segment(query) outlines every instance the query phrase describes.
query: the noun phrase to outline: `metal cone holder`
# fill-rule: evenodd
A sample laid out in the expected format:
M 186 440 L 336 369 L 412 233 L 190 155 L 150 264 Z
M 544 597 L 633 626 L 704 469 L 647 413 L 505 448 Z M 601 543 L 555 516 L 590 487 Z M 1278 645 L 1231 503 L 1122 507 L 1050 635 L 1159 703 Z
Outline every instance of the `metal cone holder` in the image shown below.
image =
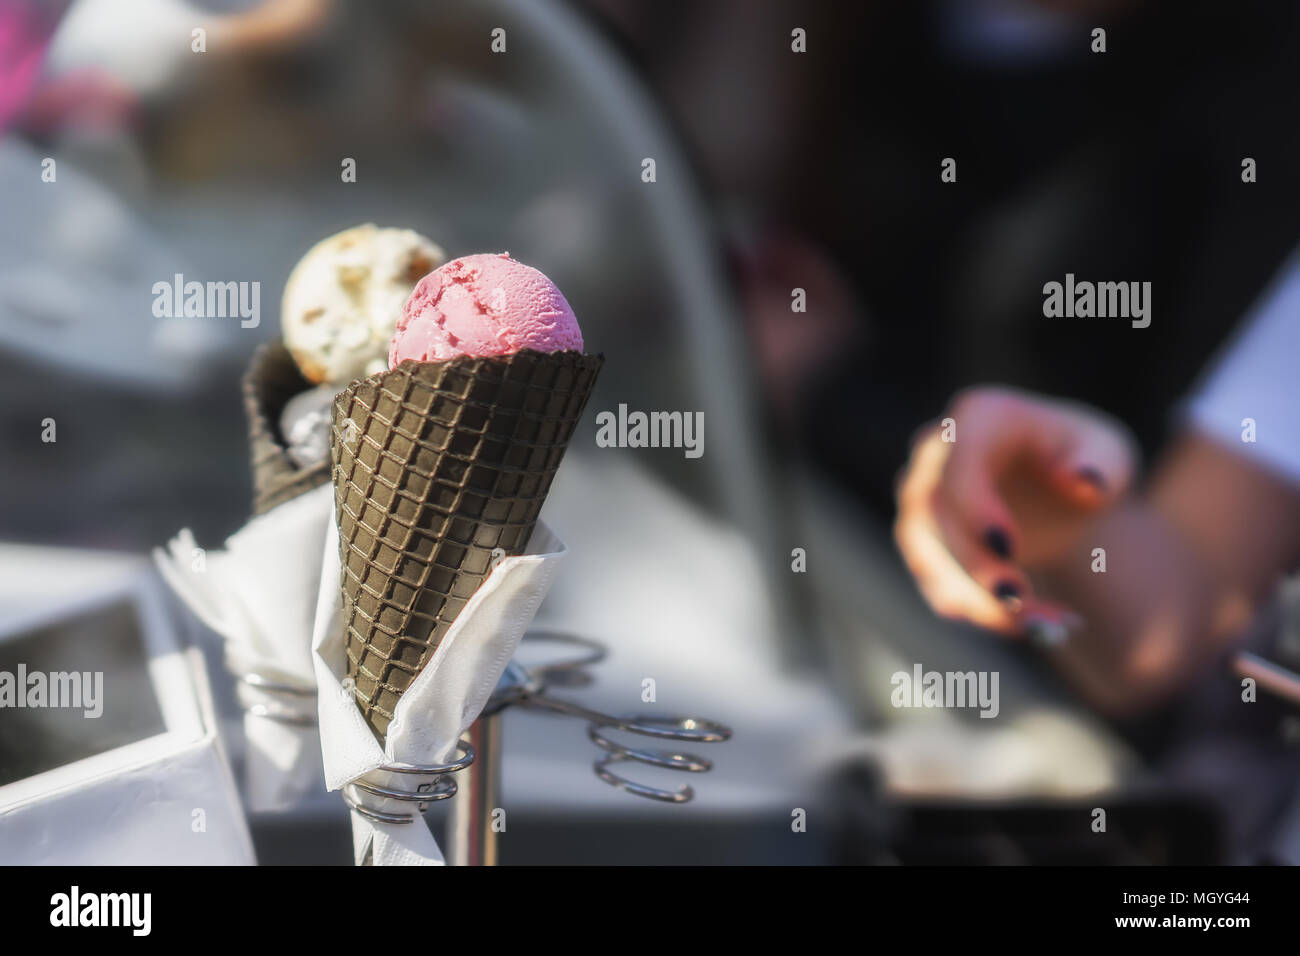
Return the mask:
M 532 708 L 585 719 L 589 738 L 603 754 L 593 763 L 593 771 L 604 782 L 633 795 L 669 803 L 686 803 L 695 795 L 690 785 L 667 789 L 636 782 L 617 773 L 611 768 L 628 762 L 690 773 L 702 773 L 712 769 L 712 761 L 694 754 L 654 748 L 637 749 L 612 740 L 609 734 L 618 732 L 689 744 L 719 743 L 731 738 L 731 729 L 719 723 L 692 717 L 609 715 L 548 695 L 553 687 L 579 688 L 592 682 L 586 668 L 605 658 L 605 648 L 597 642 L 560 632 L 537 629 L 526 634 L 524 641 L 558 643 L 580 648 L 583 655 L 563 662 L 527 669 L 515 662 L 509 664 L 487 706 L 460 743 L 458 760 L 435 766 L 382 766 L 379 771 L 434 778 L 414 790 L 380 787 L 359 779 L 342 790 L 347 805 L 368 818 L 387 824 L 412 824 L 430 803 L 454 797 L 445 841 L 451 865 L 496 865 L 497 859 L 496 832 L 493 827 L 493 812 L 500 805 L 501 716 L 508 707 Z M 366 804 L 366 794 L 414 805 L 411 811 L 398 813 L 379 810 Z M 461 786 L 452 776 L 461 773 Z
M 389 812 L 366 806 L 363 793 L 379 797 L 417 805 L 418 811 L 422 813 L 430 803 L 451 798 L 457 794 L 457 783 L 448 775 L 468 769 L 476 760 L 476 750 L 463 740 L 458 743 L 458 759 L 449 763 L 434 765 L 407 765 L 403 766 L 385 765 L 377 768 L 379 772 L 414 776 L 433 777 L 430 781 L 420 784 L 416 790 L 404 790 L 376 785 L 359 778 L 346 785 L 341 791 L 345 803 L 353 810 L 374 821 L 389 824 L 410 824 L 416 819 L 415 812 Z
M 240 706 L 251 715 L 295 726 L 315 726 L 318 722 L 316 701 L 317 693 L 314 685 L 291 683 L 280 677 L 273 678 L 252 669 L 240 668 L 228 659 L 227 666 L 237 678 L 236 695 Z

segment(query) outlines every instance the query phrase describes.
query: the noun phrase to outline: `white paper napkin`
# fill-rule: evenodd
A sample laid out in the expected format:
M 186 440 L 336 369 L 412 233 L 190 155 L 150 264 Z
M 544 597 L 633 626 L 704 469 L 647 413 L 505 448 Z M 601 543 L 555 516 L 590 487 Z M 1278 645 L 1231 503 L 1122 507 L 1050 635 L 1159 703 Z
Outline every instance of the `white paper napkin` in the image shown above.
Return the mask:
M 320 589 L 320 540 L 330 526 L 333 512 L 333 488 L 327 484 L 292 499 L 255 518 L 228 539 L 223 550 L 202 551 L 188 528 L 183 530 L 163 548 L 153 549 L 154 560 L 170 586 L 202 622 L 225 638 L 227 663 L 236 674 L 255 672 L 272 681 L 314 692 L 316 679 L 310 645 Z M 247 803 L 253 812 L 289 809 L 320 788 L 319 729 L 246 713 L 244 720 L 247 743 L 246 771 Z M 274 708 L 298 699 L 261 693 L 244 683 L 239 690 L 245 704 L 264 703 Z M 315 703 L 305 696 L 298 707 L 310 717 Z
M 361 714 L 350 688 L 345 687 L 346 663 L 342 623 L 337 524 L 328 523 L 313 643 L 318 690 L 318 709 L 327 789 L 339 790 L 363 775 L 368 783 L 397 790 L 415 790 L 434 778 L 377 771 L 383 765 L 412 766 L 448 763 L 457 756 L 457 742 L 482 711 L 550 587 L 566 546 L 541 521 L 537 524 L 525 555 L 503 558 L 465 606 L 423 670 L 399 700 L 382 748 Z M 352 815 L 356 863 L 360 863 L 371 845 L 373 865 L 443 865 L 444 857 L 419 813 L 410 824 L 378 823 L 354 811 Z M 352 791 L 367 808 L 392 813 L 412 813 L 417 805 Z

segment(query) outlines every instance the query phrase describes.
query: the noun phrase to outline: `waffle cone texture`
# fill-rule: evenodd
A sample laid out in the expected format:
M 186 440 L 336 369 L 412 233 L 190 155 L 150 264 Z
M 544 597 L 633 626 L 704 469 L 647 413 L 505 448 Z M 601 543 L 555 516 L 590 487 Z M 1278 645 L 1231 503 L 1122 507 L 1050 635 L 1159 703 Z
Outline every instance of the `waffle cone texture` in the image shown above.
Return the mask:
M 329 462 L 323 462 L 303 469 L 291 459 L 280 434 L 279 420 L 284 407 L 292 397 L 314 386 L 302 376 L 287 349 L 279 341 L 261 346 L 254 354 L 242 380 L 242 392 L 248 425 L 251 464 L 254 490 L 253 515 L 261 515 L 277 506 L 325 483 L 330 475 Z
M 525 350 L 511 355 L 421 363 L 408 361 L 391 370 L 353 383 L 335 398 L 330 438 L 342 574 L 342 602 L 347 668 L 362 715 L 382 740 L 399 698 L 421 671 L 464 606 L 490 572 L 495 548 L 510 556 L 524 552 L 556 472 L 596 380 L 603 358 L 574 351 L 547 353 Z

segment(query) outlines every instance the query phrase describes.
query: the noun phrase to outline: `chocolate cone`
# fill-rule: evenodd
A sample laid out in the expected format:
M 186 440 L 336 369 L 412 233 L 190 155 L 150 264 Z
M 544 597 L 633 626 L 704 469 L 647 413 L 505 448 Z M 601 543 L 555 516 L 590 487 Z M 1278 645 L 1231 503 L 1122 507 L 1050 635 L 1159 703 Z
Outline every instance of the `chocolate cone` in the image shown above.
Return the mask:
M 287 349 L 279 342 L 262 345 L 254 354 L 241 383 L 248 425 L 254 489 L 253 515 L 260 515 L 278 505 L 325 483 L 329 476 L 329 462 L 324 462 L 305 468 L 298 466 L 289 455 L 280 433 L 279 420 L 284 407 L 292 397 L 313 386 L 301 374 Z
M 348 676 L 354 680 L 356 701 L 373 730 L 383 738 L 399 698 L 423 668 L 461 610 L 491 570 L 494 548 L 510 555 L 524 552 L 558 467 L 595 382 L 604 356 L 523 351 L 512 355 L 426 363 L 404 362 L 395 369 L 355 382 L 334 399 L 331 450 L 342 569 L 342 594 Z

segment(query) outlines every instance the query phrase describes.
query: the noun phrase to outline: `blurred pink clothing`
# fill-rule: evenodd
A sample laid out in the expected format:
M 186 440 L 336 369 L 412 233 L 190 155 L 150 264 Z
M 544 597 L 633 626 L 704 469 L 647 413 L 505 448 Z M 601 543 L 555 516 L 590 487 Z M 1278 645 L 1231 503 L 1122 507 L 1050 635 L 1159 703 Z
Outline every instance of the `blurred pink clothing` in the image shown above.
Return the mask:
M 66 5 L 62 3 L 41 3 L 36 0 L 0 0 L 0 133 L 7 129 L 24 108 L 34 85 L 55 27 Z

